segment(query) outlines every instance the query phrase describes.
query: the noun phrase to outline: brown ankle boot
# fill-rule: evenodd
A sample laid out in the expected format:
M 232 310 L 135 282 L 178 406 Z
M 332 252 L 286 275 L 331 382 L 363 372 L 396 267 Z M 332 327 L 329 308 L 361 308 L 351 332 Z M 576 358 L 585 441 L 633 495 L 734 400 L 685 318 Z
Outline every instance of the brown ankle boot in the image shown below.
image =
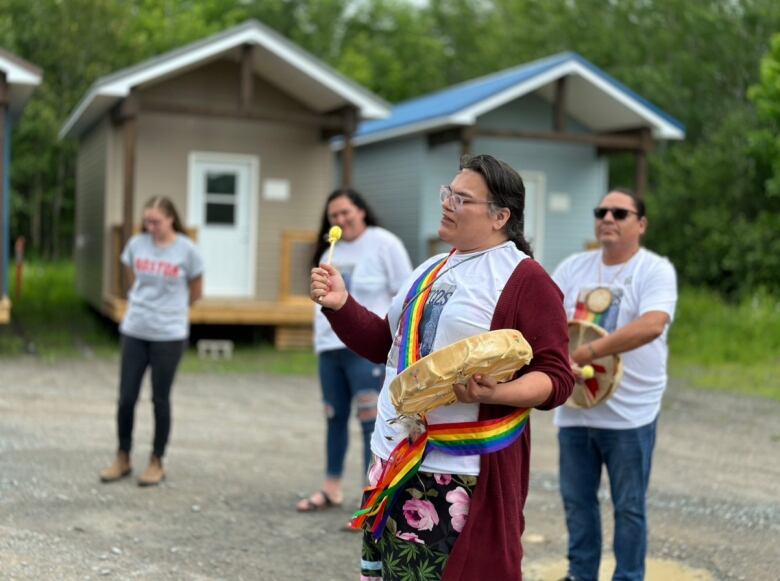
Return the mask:
M 138 486 L 151 486 L 158 485 L 161 481 L 165 479 L 165 473 L 162 466 L 161 458 L 152 454 L 150 458 L 149 464 L 143 474 L 138 478 Z
M 119 451 L 112 464 L 100 472 L 100 480 L 105 483 L 116 481 L 127 476 L 131 473 L 132 469 L 130 462 L 129 454 L 123 451 Z

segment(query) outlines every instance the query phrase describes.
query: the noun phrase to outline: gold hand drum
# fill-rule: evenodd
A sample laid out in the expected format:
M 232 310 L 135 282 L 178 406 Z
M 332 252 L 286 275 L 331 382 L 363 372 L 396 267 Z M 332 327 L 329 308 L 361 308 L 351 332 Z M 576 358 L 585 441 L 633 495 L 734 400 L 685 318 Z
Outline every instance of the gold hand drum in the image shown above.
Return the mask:
M 618 355 L 608 355 L 594 360 L 591 364 L 593 371 L 593 376 L 575 384 L 572 394 L 565 404 L 570 407 L 584 409 L 592 408 L 608 399 L 616 390 L 622 375 L 622 361 Z M 570 354 L 582 345 L 589 343 L 607 335 L 607 331 L 595 324 L 583 321 L 572 320 L 568 321 L 569 338 L 569 350 Z
M 459 341 L 427 355 L 408 367 L 391 382 L 390 389 L 390 398 L 400 416 L 421 415 L 437 407 L 454 403 L 457 399 L 452 388 L 455 383 L 467 383 L 468 379 L 475 374 L 491 375 L 500 383 L 509 380 L 532 359 L 532 348 L 518 330 L 502 329 L 479 334 Z

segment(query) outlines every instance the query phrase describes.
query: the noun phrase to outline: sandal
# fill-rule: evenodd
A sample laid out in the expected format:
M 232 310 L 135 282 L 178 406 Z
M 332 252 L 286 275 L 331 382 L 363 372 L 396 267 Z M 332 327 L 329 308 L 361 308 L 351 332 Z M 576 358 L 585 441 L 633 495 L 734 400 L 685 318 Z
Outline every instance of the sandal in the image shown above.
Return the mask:
M 321 490 L 314 493 L 296 506 L 297 512 L 313 512 L 340 507 L 342 503 L 333 501 L 325 491 Z M 314 501 L 319 498 L 318 495 L 324 500 L 321 502 Z

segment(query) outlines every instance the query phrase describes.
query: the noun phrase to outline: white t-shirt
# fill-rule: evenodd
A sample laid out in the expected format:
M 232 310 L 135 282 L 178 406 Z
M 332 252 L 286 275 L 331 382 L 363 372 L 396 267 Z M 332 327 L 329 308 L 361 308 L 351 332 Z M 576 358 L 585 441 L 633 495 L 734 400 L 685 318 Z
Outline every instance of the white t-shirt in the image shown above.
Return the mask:
M 652 311 L 660 311 L 669 314 L 669 324 L 673 319 L 677 299 L 676 276 L 673 265 L 665 258 L 642 248 L 626 263 L 610 266 L 603 265 L 601 250 L 577 254 L 565 260 L 551 275 L 564 294 L 564 306 L 569 319 L 588 320 L 611 332 Z M 560 427 L 582 426 L 611 429 L 627 429 L 641 427 L 653 421 L 660 411 L 661 400 L 667 384 L 668 325 L 660 337 L 636 349 L 622 353 L 623 375 L 618 388 L 608 400 L 590 409 L 574 409 L 564 405 L 555 410 L 555 424 Z M 609 287 L 613 299 L 607 310 L 598 315 L 591 313 L 584 304 L 587 293 L 597 287 Z
M 412 269 L 411 261 L 401 240 L 390 232 L 380 227 L 370 226 L 354 241 L 339 241 L 334 248 L 332 264 L 342 274 L 349 293 L 361 304 L 381 317 L 385 316 L 391 301 Z M 314 334 L 314 345 L 316 353 L 331 350 L 346 348 L 344 344 L 335 334 L 319 306 L 315 305 Z M 328 251 L 323 254 L 322 260 L 326 260 Z
M 486 251 L 468 254 L 455 254 L 450 257 L 437 278 L 427 299 L 421 327 L 421 357 L 462 339 L 489 331 L 497 302 L 506 283 L 519 263 L 528 257 L 510 241 Z M 447 255 L 441 254 L 428 260 L 418 267 L 405 282 L 391 304 L 388 316 L 390 327 L 396 338 L 388 358 L 384 383 L 379 397 L 378 416 L 371 444 L 373 453 L 386 460 L 405 433 L 395 425 L 387 423 L 398 415 L 389 398 L 389 386 L 397 374 L 398 340 L 398 324 L 408 289 L 426 268 Z M 479 455 L 453 456 L 432 450 L 426 457 L 420 470 L 431 472 L 479 475 Z M 477 421 L 479 404 L 456 403 L 437 408 L 427 414 L 429 424 Z

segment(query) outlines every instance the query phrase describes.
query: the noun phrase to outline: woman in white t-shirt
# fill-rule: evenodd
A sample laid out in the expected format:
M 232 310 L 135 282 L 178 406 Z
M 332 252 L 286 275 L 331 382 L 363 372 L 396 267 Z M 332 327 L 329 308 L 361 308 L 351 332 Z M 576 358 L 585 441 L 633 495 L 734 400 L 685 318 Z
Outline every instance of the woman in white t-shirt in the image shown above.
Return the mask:
M 167 197 L 152 197 L 145 205 L 143 212 L 143 232 L 131 238 L 122 252 L 121 259 L 130 282 L 126 313 L 120 327 L 121 339 L 121 368 L 117 417 L 118 451 L 114 462 L 100 473 L 101 482 L 112 482 L 128 476 L 132 471 L 130 457 L 135 408 L 145 371 L 150 367 L 155 424 L 153 447 L 148 466 L 138 480 L 140 486 L 156 485 L 165 478 L 162 462 L 171 427 L 170 393 L 177 368 L 186 347 L 189 330 L 189 306 L 202 296 L 203 264 L 200 252 L 186 234 L 174 205 Z
M 318 306 L 315 315 L 315 350 L 318 355 L 318 365 L 327 425 L 326 434 L 326 463 L 325 478 L 320 490 L 299 501 L 296 507 L 299 512 L 309 512 L 341 505 L 343 498 L 342 478 L 348 443 L 348 424 L 354 400 L 363 435 L 364 461 L 366 469 L 371 456 L 370 441 L 376 418 L 377 397 L 384 377 L 384 366 L 369 361 L 349 350 L 333 331 Z M 385 316 L 391 300 L 411 271 L 411 262 L 403 244 L 397 236 L 378 226 L 377 220 L 362 196 L 352 189 L 338 189 L 327 198 L 312 263 L 316 266 L 325 261 L 328 244 L 325 237 L 332 226 L 337 225 L 342 229 L 342 235 L 331 260 L 343 275 L 349 289 L 368 309 L 380 316 Z

